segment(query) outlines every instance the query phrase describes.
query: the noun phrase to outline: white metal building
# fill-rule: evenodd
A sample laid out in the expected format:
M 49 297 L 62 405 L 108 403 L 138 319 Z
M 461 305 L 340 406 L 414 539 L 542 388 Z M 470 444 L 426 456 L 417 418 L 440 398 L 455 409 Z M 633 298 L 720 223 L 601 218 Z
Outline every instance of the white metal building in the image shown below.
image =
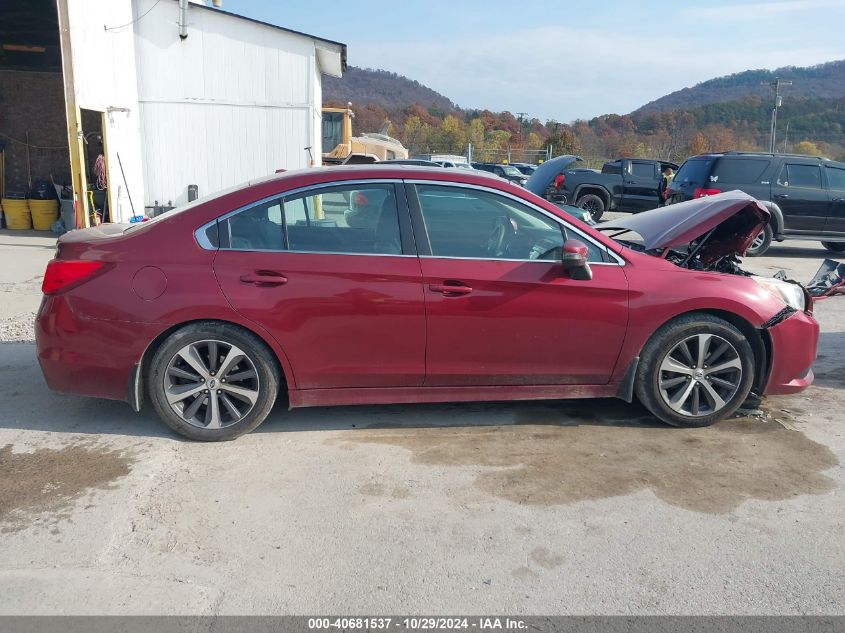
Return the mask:
M 3 38 L 39 40 L 37 47 L 15 42 L 15 53 L 0 57 L 0 84 L 26 85 L 27 78 L 61 73 L 65 104 L 38 104 L 43 108 L 64 107 L 67 124 L 69 171 L 77 205 L 88 204 L 93 160 L 98 152 L 104 154 L 110 220 L 123 221 L 157 204 L 169 206 L 187 201 L 189 185 L 196 185 L 200 197 L 279 169 L 296 169 L 321 162 L 321 74 L 341 76 L 346 66 L 346 45 L 250 19 L 190 0 L 23 0 L 16 16 L 22 25 L 34 23 L 27 11 L 55 7 L 58 26 L 56 61 L 40 63 L 38 57 L 50 57 L 51 43 L 46 35 L 34 31 L 17 37 L 18 29 L 9 21 Z M 66 174 L 66 170 L 41 164 L 32 168 L 51 173 L 30 174 L 29 179 Z M 0 132 L 21 141 L 30 130 L 4 130 Z M 39 126 L 29 115 L 18 126 Z M 78 222 L 90 216 L 86 211 L 77 213 Z M 20 111 L 19 103 L 9 110 Z

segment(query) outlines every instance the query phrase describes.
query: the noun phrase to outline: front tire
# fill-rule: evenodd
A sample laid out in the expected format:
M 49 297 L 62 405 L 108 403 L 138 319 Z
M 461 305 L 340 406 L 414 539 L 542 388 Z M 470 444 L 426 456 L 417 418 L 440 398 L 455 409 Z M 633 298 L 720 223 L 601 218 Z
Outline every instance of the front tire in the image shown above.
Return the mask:
M 593 194 L 586 194 L 578 198 L 576 206 L 589 212 L 595 222 L 598 222 L 605 210 L 606 206 L 604 201 L 600 196 Z
M 766 225 L 762 231 L 757 235 L 746 253 L 747 256 L 752 257 L 762 256 L 770 247 L 773 237 L 773 232 L 770 225 Z
M 727 321 L 708 314 L 692 314 L 675 319 L 659 329 L 643 349 L 635 386 L 636 395 L 645 407 L 659 419 L 673 426 L 688 427 L 704 427 L 733 414 L 745 400 L 750 392 L 754 376 L 754 354 L 750 344 L 742 333 Z
M 219 441 L 230 440 L 253 430 L 265 420 L 274 405 L 279 390 L 280 374 L 274 355 L 256 336 L 235 326 L 221 323 L 207 322 L 189 325 L 170 335 L 158 349 L 151 360 L 147 380 L 150 398 L 158 415 L 171 429 L 188 438 L 203 441 Z
M 838 253 L 845 253 L 845 242 L 821 242 L 822 246 L 826 249 L 833 252 Z

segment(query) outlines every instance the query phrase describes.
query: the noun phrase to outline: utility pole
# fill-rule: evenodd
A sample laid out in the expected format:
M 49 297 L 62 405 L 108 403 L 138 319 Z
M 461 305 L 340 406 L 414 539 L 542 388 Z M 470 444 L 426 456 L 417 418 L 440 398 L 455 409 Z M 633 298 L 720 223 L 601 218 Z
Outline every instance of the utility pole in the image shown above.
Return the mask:
M 782 98 L 780 94 L 780 90 L 781 86 L 785 86 L 792 85 L 793 81 L 783 81 L 776 77 L 775 81 L 767 84 L 775 88 L 775 96 L 774 105 L 772 110 L 770 138 L 770 152 L 775 154 L 775 143 L 777 123 L 777 112 L 782 103 Z

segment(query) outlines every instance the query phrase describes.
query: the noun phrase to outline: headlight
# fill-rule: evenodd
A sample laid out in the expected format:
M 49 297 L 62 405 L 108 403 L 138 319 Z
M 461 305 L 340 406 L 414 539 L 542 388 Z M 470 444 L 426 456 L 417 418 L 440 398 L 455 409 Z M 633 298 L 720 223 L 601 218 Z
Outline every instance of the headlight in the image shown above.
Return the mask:
M 784 301 L 786 305 L 798 311 L 804 311 L 806 307 L 804 291 L 798 284 L 791 283 L 777 279 L 760 277 L 752 277 L 760 286 Z

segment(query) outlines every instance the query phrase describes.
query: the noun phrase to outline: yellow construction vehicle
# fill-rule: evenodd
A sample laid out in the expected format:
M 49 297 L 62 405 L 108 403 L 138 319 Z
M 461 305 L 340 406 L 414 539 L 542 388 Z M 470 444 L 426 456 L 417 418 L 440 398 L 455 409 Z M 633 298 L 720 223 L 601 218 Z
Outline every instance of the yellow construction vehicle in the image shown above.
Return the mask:
M 408 151 L 398 140 L 387 135 L 390 123 L 386 121 L 380 133 L 366 133 L 357 137 L 352 137 L 352 119 L 354 115 L 350 104 L 345 108 L 322 108 L 322 146 L 324 150 L 322 157 L 323 164 L 362 164 L 395 159 L 408 159 Z

